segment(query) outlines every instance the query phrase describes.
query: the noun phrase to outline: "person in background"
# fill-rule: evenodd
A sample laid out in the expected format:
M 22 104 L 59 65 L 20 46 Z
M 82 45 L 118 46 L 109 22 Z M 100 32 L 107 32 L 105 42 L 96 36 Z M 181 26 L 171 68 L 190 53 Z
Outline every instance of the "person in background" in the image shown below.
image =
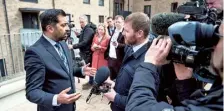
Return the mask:
M 89 22 L 88 24 L 88 19 L 86 15 L 83 15 L 79 17 L 80 23 L 82 30 L 80 34 L 76 36 L 79 38 L 79 42 L 77 44 L 69 45 L 68 44 L 69 49 L 79 49 L 80 51 L 80 55 L 84 60 L 86 64 L 91 63 L 92 63 L 92 53 L 91 48 L 92 40 L 94 36 L 94 32 L 95 33 L 93 29 L 91 28 Z M 89 77 L 89 82 L 86 83 L 82 85 L 82 89 L 85 90 L 91 88 L 91 87 L 93 84 L 93 77 Z
M 92 67 L 98 69 L 103 66 L 108 66 L 108 62 L 107 61 L 104 57 L 104 54 L 108 46 L 109 42 L 109 36 L 107 35 L 107 31 L 105 26 L 102 24 L 100 24 L 97 29 L 97 31 L 93 39 L 93 41 L 91 47 L 92 52 L 93 50 L 92 61 Z
M 124 49 L 125 45 L 124 36 L 122 35 L 124 24 L 124 20 L 123 16 L 119 15 L 118 14 L 115 18 L 115 24 L 116 28 L 114 33 L 110 39 L 109 45 L 106 51 L 104 57 L 105 55 L 105 57 L 108 61 L 108 66 L 110 70 L 111 74 L 110 77 L 112 80 L 115 79 L 118 73 L 118 72 L 120 69 L 121 64 L 123 60 L 124 54 Z
M 114 25 L 114 21 L 112 17 L 108 17 L 107 20 L 107 28 L 109 36 L 112 37 L 115 31 L 116 27 Z

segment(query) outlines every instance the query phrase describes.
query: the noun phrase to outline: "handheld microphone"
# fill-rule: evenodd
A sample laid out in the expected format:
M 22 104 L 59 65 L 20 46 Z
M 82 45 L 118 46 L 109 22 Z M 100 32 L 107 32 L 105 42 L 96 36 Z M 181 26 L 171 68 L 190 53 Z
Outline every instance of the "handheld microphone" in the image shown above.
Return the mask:
M 168 35 L 168 27 L 177 22 L 182 21 L 186 21 L 185 16 L 184 14 L 170 13 L 160 13 L 152 17 L 151 24 L 151 28 L 152 32 L 158 35 Z
M 110 74 L 110 71 L 108 67 L 102 66 L 104 67 L 100 67 L 97 71 L 95 77 L 94 84 L 91 90 L 89 95 L 86 100 L 86 102 L 88 102 L 92 94 L 100 94 L 101 92 L 104 93 L 108 90 L 100 89 L 100 86 L 106 81 Z

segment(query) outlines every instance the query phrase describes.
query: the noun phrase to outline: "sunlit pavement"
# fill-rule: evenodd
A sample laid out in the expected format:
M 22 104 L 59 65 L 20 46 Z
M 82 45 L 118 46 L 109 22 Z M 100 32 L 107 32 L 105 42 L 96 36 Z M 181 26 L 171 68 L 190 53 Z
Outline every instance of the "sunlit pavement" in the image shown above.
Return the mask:
M 85 102 L 88 95 L 90 91 L 91 90 L 81 90 L 81 85 L 86 82 L 87 82 L 88 78 L 87 76 L 86 79 L 79 79 L 82 81 L 79 83 L 77 83 L 77 78 L 76 81 L 76 86 L 77 92 L 81 92 L 82 96 L 76 103 L 77 108 L 76 111 L 110 111 L 109 104 L 108 106 L 108 102 L 105 97 L 102 100 L 102 96 L 98 95 L 99 96 L 93 95 L 92 96 L 92 100 L 91 98 L 90 104 L 88 104 Z M 21 91 L 6 97 L 0 99 L 0 111 L 36 111 L 37 107 L 36 104 L 34 104 L 28 101 L 25 96 L 25 91 L 23 90 Z

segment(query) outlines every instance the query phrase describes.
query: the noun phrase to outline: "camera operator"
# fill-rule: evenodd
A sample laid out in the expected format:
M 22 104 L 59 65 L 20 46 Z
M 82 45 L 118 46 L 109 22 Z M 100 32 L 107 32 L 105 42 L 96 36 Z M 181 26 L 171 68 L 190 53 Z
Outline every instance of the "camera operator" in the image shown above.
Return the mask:
M 223 0 L 206 0 L 206 1 L 208 8 L 216 8 L 218 12 L 218 13 L 224 15 L 222 14 L 223 12 Z
M 187 110 L 204 111 L 219 110 L 223 110 L 223 87 L 221 82 L 223 74 L 223 54 L 222 56 L 223 50 L 223 38 L 220 39 L 218 44 L 216 45 L 215 50 L 213 54 L 212 63 L 213 68 L 217 75 L 219 75 L 212 87 L 209 91 L 202 90 L 198 90 L 193 93 L 190 98 L 181 102 L 181 105 L 175 107 L 164 102 L 157 102 L 156 98 L 157 98 L 159 83 L 160 85 L 160 75 L 158 71 L 159 67 L 167 63 L 166 57 L 167 57 L 170 51 L 172 44 L 171 40 L 168 38 L 161 39 L 154 39 L 152 44 L 146 54 L 145 59 L 143 64 L 142 62 L 135 72 L 134 77 L 129 93 L 128 99 L 128 103 L 126 106 L 126 111 L 168 111 L 181 110 L 179 111 Z M 174 64 L 177 79 L 187 79 L 191 78 L 192 74 L 191 68 L 189 69 L 180 64 Z M 219 31 L 222 36 L 223 32 L 223 25 L 221 25 Z

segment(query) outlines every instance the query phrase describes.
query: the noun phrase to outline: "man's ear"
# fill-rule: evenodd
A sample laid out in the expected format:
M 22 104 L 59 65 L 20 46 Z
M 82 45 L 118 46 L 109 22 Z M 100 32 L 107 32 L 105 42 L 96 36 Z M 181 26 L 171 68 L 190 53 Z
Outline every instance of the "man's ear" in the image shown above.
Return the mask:
M 143 37 L 144 37 L 144 31 L 143 30 L 139 30 L 138 32 L 137 30 L 136 37 L 140 38 Z
M 46 28 L 47 31 L 51 33 L 55 32 L 54 31 L 54 27 L 50 25 L 47 25 Z

